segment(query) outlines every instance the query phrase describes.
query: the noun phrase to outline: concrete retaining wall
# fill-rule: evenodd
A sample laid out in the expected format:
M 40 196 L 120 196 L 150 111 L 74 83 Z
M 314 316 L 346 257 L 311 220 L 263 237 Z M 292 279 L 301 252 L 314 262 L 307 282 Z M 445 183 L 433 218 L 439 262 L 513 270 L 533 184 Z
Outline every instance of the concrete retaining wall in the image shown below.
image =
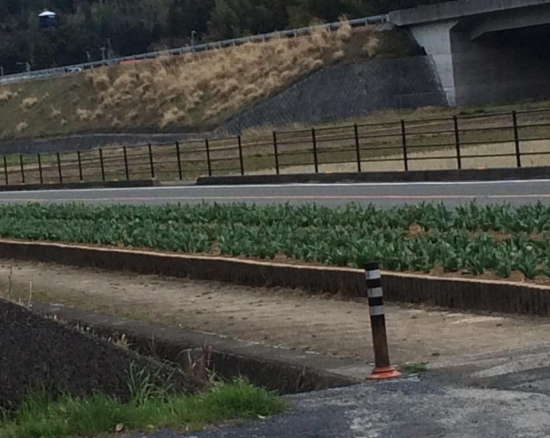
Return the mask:
M 492 169 L 439 170 L 421 171 L 395 172 L 336 173 L 302 174 L 269 175 L 223 176 L 201 177 L 197 180 L 197 185 L 219 185 L 264 184 L 315 183 L 364 182 L 382 183 L 401 182 L 474 181 L 512 180 L 519 179 L 526 180 L 545 179 L 550 178 L 550 167 L 532 167 L 530 168 L 514 168 Z
M 414 108 L 426 106 L 447 106 L 447 101 L 430 57 L 419 56 L 417 57 L 366 61 L 358 63 L 329 66 L 320 70 L 273 97 L 235 117 L 225 125 L 215 131 L 234 135 L 246 129 L 258 126 L 282 126 L 298 123 L 314 124 L 367 115 L 377 110 L 399 108 Z
M 181 366 L 185 370 L 195 373 L 202 373 L 193 364 L 203 364 L 220 378 L 230 380 L 243 375 L 254 385 L 277 391 L 282 394 L 290 394 L 320 390 L 360 383 L 358 380 L 319 369 L 319 365 L 336 369 L 341 363 L 331 361 L 327 364 L 327 358 L 321 361 L 315 356 L 313 360 L 288 350 L 274 349 L 270 347 L 188 330 L 181 328 L 118 317 L 80 309 L 33 301 L 33 310 L 48 315 L 54 315 L 61 321 L 70 325 L 89 328 L 93 332 L 105 338 L 119 338 L 124 334 L 131 349 L 145 356 L 153 354 L 157 359 Z M 208 346 L 209 363 L 203 363 L 205 345 Z
M 134 365 L 136 373 L 146 371 L 160 383 L 170 383 L 176 389 L 195 391 L 201 388 L 199 381 L 175 369 L 117 347 L 109 342 L 89 336 L 63 326 L 58 323 L 35 314 L 23 307 L 0 299 L 0 408 L 12 408 L 17 406 L 28 391 L 44 389 L 48 395 L 55 397 L 66 391 L 76 396 L 86 396 L 98 391 L 124 400 L 130 398 L 129 381 L 130 368 Z
M 49 243 L 0 240 L 0 258 L 30 260 L 113 270 L 125 270 L 141 273 L 219 281 L 255 286 L 276 286 L 305 289 L 317 293 L 325 292 L 340 293 L 350 296 L 365 296 L 364 272 L 360 270 L 345 268 L 301 266 L 269 263 L 214 257 L 191 256 L 109 248 L 100 248 Z M 455 278 L 436 278 L 428 276 L 388 273 L 383 274 L 383 285 L 386 298 L 391 301 L 424 304 L 462 310 L 497 312 L 544 316 L 550 316 L 550 288 L 537 285 Z
M 134 180 L 132 181 L 109 181 L 103 182 L 99 181 L 93 182 L 58 183 L 42 184 L 36 183 L 30 184 L 8 185 L 0 185 L 0 192 L 13 191 L 25 191 L 48 190 L 84 189 L 101 188 L 131 188 L 152 187 L 159 184 L 153 180 Z

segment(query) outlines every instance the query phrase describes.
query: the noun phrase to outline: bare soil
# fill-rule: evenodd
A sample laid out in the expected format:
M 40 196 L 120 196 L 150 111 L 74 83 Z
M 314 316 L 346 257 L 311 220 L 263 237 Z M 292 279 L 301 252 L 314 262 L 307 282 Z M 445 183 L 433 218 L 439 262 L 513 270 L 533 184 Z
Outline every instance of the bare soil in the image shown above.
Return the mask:
M 27 300 L 31 287 L 33 299 L 74 306 L 136 319 L 149 320 L 232 338 L 278 347 L 372 361 L 368 308 L 365 300 L 350 301 L 341 297 L 326 296 L 313 296 L 303 291 L 278 288 L 255 288 L 212 282 L 196 281 L 76 268 L 58 265 L 4 260 L 0 262 L 0 294 L 8 294 L 11 273 L 11 295 Z M 550 319 L 488 315 L 474 315 L 390 304 L 387 308 L 388 331 L 393 359 L 395 363 L 446 360 L 465 354 L 487 353 L 538 344 L 549 340 Z

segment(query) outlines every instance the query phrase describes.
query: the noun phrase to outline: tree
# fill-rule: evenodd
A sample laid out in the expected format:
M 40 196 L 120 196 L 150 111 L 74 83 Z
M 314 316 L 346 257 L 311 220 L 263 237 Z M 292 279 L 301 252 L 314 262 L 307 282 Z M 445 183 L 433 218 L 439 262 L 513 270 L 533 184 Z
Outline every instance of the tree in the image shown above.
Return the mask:
M 87 60 L 86 51 L 95 59 L 99 59 L 99 49 L 110 40 L 115 51 L 121 55 L 137 54 L 149 50 L 152 46 L 170 44 L 181 44 L 190 37 L 192 31 L 196 31 L 200 37 L 210 40 L 225 39 L 310 25 L 313 21 L 336 21 L 343 15 L 353 18 L 386 12 L 390 10 L 440 2 L 442 0 L 46 0 L 0 0 L 0 63 L 7 73 L 21 71 L 19 63 L 33 60 L 33 69 L 83 62 Z M 37 29 L 37 17 L 46 5 L 58 14 L 59 28 L 45 33 Z
M 168 34 L 172 37 L 189 37 L 192 31 L 196 31 L 200 35 L 205 35 L 208 31 L 208 23 L 211 18 L 211 11 L 214 5 L 214 0 L 175 0 L 170 7 L 168 29 Z
M 211 14 L 211 19 L 208 25 L 209 32 L 213 38 L 235 38 L 240 36 L 241 32 L 239 16 L 234 7 L 230 2 L 232 0 L 215 0 L 215 4 Z M 233 2 L 237 3 L 240 1 L 236 0 Z M 240 0 L 243 3 L 247 0 Z

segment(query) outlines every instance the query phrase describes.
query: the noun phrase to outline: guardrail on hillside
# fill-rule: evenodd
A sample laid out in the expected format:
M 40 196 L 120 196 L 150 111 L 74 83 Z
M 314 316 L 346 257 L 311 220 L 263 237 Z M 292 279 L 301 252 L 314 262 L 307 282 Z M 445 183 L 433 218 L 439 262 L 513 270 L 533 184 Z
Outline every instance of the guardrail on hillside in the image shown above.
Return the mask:
M 49 77 L 61 76 L 75 71 L 105 67 L 127 62 L 137 61 L 149 59 L 154 59 L 166 56 L 177 56 L 190 53 L 199 53 L 214 49 L 221 49 L 253 42 L 264 42 L 276 38 L 296 38 L 306 36 L 317 30 L 329 29 L 329 31 L 338 29 L 344 22 L 338 22 L 321 25 L 275 32 L 271 33 L 214 42 L 160 51 L 141 54 L 62 67 L 28 72 L 4 76 L 0 78 L 0 85 L 5 84 L 16 83 L 24 81 Z M 351 20 L 347 22 L 353 27 L 365 26 L 375 24 L 381 24 L 387 22 L 387 15 L 380 15 Z
M 347 172 L 396 171 L 550 166 L 550 108 L 526 111 L 394 121 L 379 123 L 359 124 L 286 131 L 274 131 L 266 134 L 138 146 L 116 146 L 68 153 L 4 156 L 0 162 L 0 184 L 54 183 L 129 180 L 154 178 L 165 181 L 178 180 L 193 180 L 201 176 Z

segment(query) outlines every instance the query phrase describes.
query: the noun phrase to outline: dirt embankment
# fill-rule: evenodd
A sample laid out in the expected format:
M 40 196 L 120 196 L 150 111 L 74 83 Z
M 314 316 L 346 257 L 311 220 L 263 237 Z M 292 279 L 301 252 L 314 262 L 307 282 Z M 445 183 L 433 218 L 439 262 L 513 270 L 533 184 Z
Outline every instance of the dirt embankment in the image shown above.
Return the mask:
M 113 67 L 86 71 L 66 77 L 25 82 L 0 87 L 0 138 L 8 139 L 96 132 L 187 132 L 207 129 L 220 123 L 231 115 L 283 89 L 309 73 L 331 63 L 352 59 L 374 57 L 382 50 L 395 50 L 390 43 L 382 44 L 380 34 L 375 30 L 353 33 L 348 25 L 335 32 L 316 32 L 310 37 L 274 40 L 263 43 L 252 43 L 227 49 L 213 50 L 201 54 L 142 61 Z
M 90 395 L 97 391 L 123 399 L 130 398 L 130 379 L 144 372 L 156 380 L 158 384 L 169 384 L 178 389 L 193 392 L 201 388 L 200 381 L 173 368 L 159 363 L 118 347 L 110 342 L 92 337 L 35 314 L 23 307 L 7 301 L 0 299 L 0 390 L 0 408 L 7 408 L 17 406 L 28 391 L 45 390 L 49 395 L 54 396 L 67 391 L 76 396 Z

